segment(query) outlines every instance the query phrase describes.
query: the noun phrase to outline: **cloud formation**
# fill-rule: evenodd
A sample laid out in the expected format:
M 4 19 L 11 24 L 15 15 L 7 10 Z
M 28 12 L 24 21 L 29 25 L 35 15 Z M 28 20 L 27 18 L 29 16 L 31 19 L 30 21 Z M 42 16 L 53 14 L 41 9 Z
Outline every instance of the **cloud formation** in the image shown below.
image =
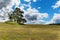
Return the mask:
M 36 2 L 38 0 L 33 0 L 33 2 Z
M 25 0 L 23 1 L 29 2 L 32 0 Z
M 41 24 L 45 23 L 45 21 L 41 19 L 46 18 L 48 18 L 48 13 L 40 13 L 37 9 L 33 8 L 33 9 L 30 8 L 26 10 L 24 14 L 26 19 L 27 19 L 29 25 L 29 23 L 30 23 L 34 24 L 32 23 L 37 24 Z M 34 11 L 33 12 L 33 10 L 34 10 Z
M 8 16 L 7 18 L 8 14 L 8 12 L 12 11 L 13 9 L 12 10 L 13 5 L 17 5 L 14 7 L 18 7 L 20 4 L 20 0 L 0 0 L 0 22 L 3 22 L 8 20 Z
M 14 6 L 12 5 L 16 5 L 17 8 L 20 4 L 20 0 L 0 0 L 0 10 L 3 8 L 9 9 L 9 10 Z
M 54 15 L 50 22 L 45 23 L 47 24 L 56 23 L 60 23 L 60 14 L 56 13 L 54 13 Z
M 0 9 L 7 6 L 11 1 L 12 0 L 0 0 Z
M 52 6 L 54 9 L 60 7 L 60 0 L 59 0 L 55 3 L 56 4 Z

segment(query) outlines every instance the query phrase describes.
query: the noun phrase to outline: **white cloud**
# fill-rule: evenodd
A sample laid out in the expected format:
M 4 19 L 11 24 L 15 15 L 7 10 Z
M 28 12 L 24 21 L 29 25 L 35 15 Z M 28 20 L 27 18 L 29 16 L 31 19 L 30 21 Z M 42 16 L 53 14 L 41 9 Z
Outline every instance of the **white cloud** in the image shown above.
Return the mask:
M 5 8 L 10 10 L 14 4 L 15 4 L 17 8 L 20 4 L 20 0 L 0 0 L 0 9 Z
M 33 2 L 36 2 L 38 0 L 33 0 Z
M 48 13 L 40 13 L 37 9 L 33 8 L 34 9 L 30 8 L 26 10 L 25 11 L 24 15 L 28 22 L 26 23 L 30 24 L 28 23 L 37 24 L 44 24 L 45 21 L 41 19 L 46 18 L 48 18 Z
M 25 0 L 23 1 L 29 2 L 32 0 Z
M 5 14 L 4 12 L 0 10 L 0 14 L 1 12 L 0 17 L 0 22 L 3 22 L 8 20 L 8 16 L 6 12 Z
M 5 21 L 9 19 L 8 18 L 7 15 L 8 17 L 8 12 L 13 11 L 12 7 L 14 6 L 12 5 L 16 5 L 17 8 L 20 4 L 20 0 L 0 0 L 0 22 L 4 22 L 5 19 Z
M 60 7 L 60 0 L 56 2 L 56 4 L 52 6 L 54 9 Z
M 10 10 L 12 10 L 10 9 L 14 6 L 12 5 L 17 5 L 14 7 L 18 7 L 20 4 L 20 0 L 11 0 L 10 4 L 9 5 L 8 4 L 6 8 Z
M 56 23 L 59 23 L 60 21 L 60 14 L 56 13 L 54 13 L 54 15 L 50 22 L 45 23 L 47 24 Z
M 41 7 L 38 7 L 39 10 Z
M 7 6 L 11 1 L 12 0 L 0 0 L 0 9 Z

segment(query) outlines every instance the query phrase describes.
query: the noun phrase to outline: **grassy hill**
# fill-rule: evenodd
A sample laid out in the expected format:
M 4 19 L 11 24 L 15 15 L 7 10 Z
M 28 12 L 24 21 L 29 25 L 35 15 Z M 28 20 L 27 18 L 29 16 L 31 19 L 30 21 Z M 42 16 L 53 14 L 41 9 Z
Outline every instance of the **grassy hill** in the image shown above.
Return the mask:
M 19 25 L 16 23 L 8 24 L 4 23 L 0 23 L 0 40 L 60 40 L 60 25 Z

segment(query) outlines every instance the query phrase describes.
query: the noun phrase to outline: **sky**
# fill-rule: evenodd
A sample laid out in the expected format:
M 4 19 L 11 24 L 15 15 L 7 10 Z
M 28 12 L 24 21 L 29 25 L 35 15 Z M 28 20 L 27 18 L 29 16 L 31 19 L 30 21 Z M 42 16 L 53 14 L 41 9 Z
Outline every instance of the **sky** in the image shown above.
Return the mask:
M 8 17 L 8 13 L 12 11 L 17 7 L 24 11 L 24 15 L 23 13 L 25 19 L 27 20 L 26 24 L 45 24 L 56 23 L 60 23 L 60 0 L 0 0 L 0 22 L 4 22 L 8 20 L 9 20 Z

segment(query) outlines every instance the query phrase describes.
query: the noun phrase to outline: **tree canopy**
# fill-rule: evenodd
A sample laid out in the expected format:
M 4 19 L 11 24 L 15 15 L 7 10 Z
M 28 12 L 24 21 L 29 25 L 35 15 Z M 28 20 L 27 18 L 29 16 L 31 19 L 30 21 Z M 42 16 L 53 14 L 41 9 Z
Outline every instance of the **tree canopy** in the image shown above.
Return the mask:
M 23 14 L 24 12 L 19 8 L 15 8 L 15 10 L 11 13 L 13 14 L 9 14 L 9 17 L 10 21 L 15 22 L 17 22 L 19 24 L 25 24 L 23 23 L 27 22 L 25 18 L 22 17 L 24 17 Z

